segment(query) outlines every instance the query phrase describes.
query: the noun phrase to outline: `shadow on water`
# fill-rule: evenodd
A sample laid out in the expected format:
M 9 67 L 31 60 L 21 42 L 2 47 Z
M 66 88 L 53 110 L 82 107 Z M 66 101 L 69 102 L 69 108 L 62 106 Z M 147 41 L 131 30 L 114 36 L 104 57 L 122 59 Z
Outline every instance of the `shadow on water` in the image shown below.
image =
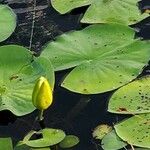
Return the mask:
M 112 114 L 107 112 L 107 106 L 110 95 L 111 96 L 112 92 L 101 94 L 85 96 L 67 91 L 59 86 L 63 77 L 71 70 L 56 72 L 56 85 L 54 95 L 54 100 L 53 104 L 45 113 L 45 126 L 64 129 L 68 134 L 74 134 L 79 136 L 81 143 L 74 149 L 79 150 L 94 150 L 101 149 L 98 143 L 92 139 L 92 131 L 97 125 L 105 123 L 111 125 L 126 117 Z M 55 40 L 55 37 L 65 32 L 72 30 L 78 30 L 83 28 L 87 26 L 86 24 L 80 24 L 80 20 L 83 15 L 83 13 L 88 7 L 77 9 L 65 15 L 61 15 L 54 10 L 51 6 L 49 1 L 43 0 L 36 0 L 35 15 L 35 19 L 34 17 L 35 24 L 33 36 L 33 40 L 32 49 L 38 53 L 40 53 L 42 46 L 46 43 L 51 40 Z M 31 29 L 32 26 L 34 13 L 33 8 L 33 0 L 0 0 L 1 3 L 8 4 L 14 10 L 18 17 L 16 30 L 10 38 L 0 44 L 0 45 L 9 44 L 18 44 L 29 48 L 30 43 Z M 8 111 L 2 111 L 0 114 L 0 137 L 5 137 L 10 136 L 15 142 L 22 139 L 26 133 L 33 129 L 40 129 L 39 124 L 34 121 L 37 114 L 37 111 L 25 116 L 21 117 L 16 117 Z M 150 18 L 146 19 L 133 27 L 140 28 L 140 32 L 135 36 L 139 36 L 145 39 L 150 39 L 150 22 Z M 145 0 L 140 3 L 141 8 L 145 9 L 150 7 L 150 2 Z M 149 74 L 149 66 L 147 66 L 143 72 L 143 74 Z

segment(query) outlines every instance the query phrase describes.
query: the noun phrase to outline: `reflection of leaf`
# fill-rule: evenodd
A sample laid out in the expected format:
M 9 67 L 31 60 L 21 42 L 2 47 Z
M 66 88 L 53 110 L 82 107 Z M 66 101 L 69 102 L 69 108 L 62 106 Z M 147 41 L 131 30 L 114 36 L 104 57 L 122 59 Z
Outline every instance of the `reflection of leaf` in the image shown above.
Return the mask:
M 62 84 L 62 86 L 72 91 L 85 94 L 89 94 L 100 93 L 113 90 L 127 83 L 135 78 L 140 73 L 142 69 L 147 63 L 150 57 L 150 49 L 149 51 L 150 43 L 148 42 L 134 39 L 134 31 L 130 28 L 122 25 L 110 24 L 105 25 L 92 25 L 81 31 L 77 31 L 61 35 L 63 36 L 58 37 L 56 41 L 50 42 L 44 50 L 41 55 L 45 57 L 50 59 L 56 71 L 65 69 L 75 67 L 71 72 L 65 79 Z
M 44 147 L 51 146 L 57 144 L 62 141 L 65 137 L 66 136 L 64 132 L 62 130 L 56 129 L 47 128 L 45 129 L 44 129 L 38 132 L 34 131 L 32 131 L 26 136 L 22 142 L 22 144 L 25 144 L 32 147 Z M 42 138 L 35 140 L 30 140 L 30 138 L 35 134 L 42 134 Z
M 62 14 L 66 13 L 70 11 L 75 8 L 77 8 L 83 6 L 90 5 L 81 21 L 81 22 L 86 23 L 113 23 L 111 22 L 120 23 L 126 25 L 128 25 L 136 23 L 139 21 L 140 21 L 150 15 L 146 14 L 141 14 L 140 10 L 138 8 L 137 4 L 138 0 L 96 0 L 54 0 L 50 0 L 52 1 L 52 5 L 56 10 Z
M 59 144 L 60 147 L 63 148 L 70 148 L 78 144 L 79 142 L 79 138 L 77 136 L 71 135 L 67 135 Z
M 41 76 L 46 76 L 49 80 L 52 86 L 54 83 L 54 73 L 51 64 L 48 60 L 44 58 L 40 58 L 36 59 L 31 63 L 32 56 L 30 52 L 25 48 L 24 48 L 20 46 L 10 45 L 8 46 L 4 46 L 0 47 L 0 110 L 4 110 L 6 109 L 10 110 L 14 114 L 19 116 L 27 114 L 33 111 L 35 108 L 32 103 L 32 91 L 36 80 Z
M 126 120 L 116 125 L 115 124 L 115 129 L 118 136 L 125 141 L 130 144 L 133 145 L 141 147 L 150 148 L 150 113 L 146 114 L 137 115 Z
M 150 112 L 150 76 L 145 76 L 147 77 L 141 77 L 143 78 L 134 81 L 122 87 L 114 93 L 109 102 L 109 106 L 108 111 L 115 113 L 127 114 L 131 114 L 144 113 Z
M 8 38 L 12 33 L 15 29 L 16 25 L 16 16 L 12 10 L 6 5 L 0 5 L 0 42 Z
M 128 144 L 124 142 L 117 136 L 115 131 L 113 130 L 106 135 L 104 137 L 102 140 L 101 144 L 103 149 L 106 150 L 117 150 L 122 148 L 126 146 Z
M 0 149 L 3 150 L 13 150 L 13 147 L 11 138 L 0 138 Z

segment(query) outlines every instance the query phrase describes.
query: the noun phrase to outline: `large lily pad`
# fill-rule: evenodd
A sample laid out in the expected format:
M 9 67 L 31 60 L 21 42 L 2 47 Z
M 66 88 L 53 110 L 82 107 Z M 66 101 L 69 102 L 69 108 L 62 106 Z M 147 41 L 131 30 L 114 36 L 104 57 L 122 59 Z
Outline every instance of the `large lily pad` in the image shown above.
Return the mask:
M 41 130 L 37 132 L 36 131 L 32 131 L 28 133 L 26 137 L 25 137 L 21 143 L 21 144 L 25 144 L 32 147 L 44 147 L 51 146 L 57 144 L 62 141 L 65 137 L 66 136 L 64 132 L 62 130 L 58 129 L 47 128 L 42 130 Z M 42 138 L 35 140 L 31 140 L 30 138 L 35 134 L 42 134 Z
M 55 40 L 57 41 L 50 42 L 44 50 L 41 55 L 49 59 L 52 63 L 54 67 L 55 71 L 66 69 L 70 68 L 75 67 L 71 72 L 65 79 L 62 84 L 62 86 L 72 91 L 85 94 L 91 94 L 100 93 L 113 90 L 127 83 L 135 78 L 142 70 L 142 69 L 147 63 L 150 57 L 150 43 L 145 41 L 141 41 L 134 38 L 134 31 L 130 28 L 122 25 L 112 24 L 108 24 L 106 25 L 94 25 L 90 26 L 83 30 L 77 31 L 62 35 Z
M 132 145 L 138 146 L 141 147 L 150 148 L 150 113 L 146 114 L 137 115 L 126 120 L 116 125 L 115 124 L 115 129 L 119 137 L 128 143 Z
M 53 87 L 54 81 L 54 73 L 50 61 L 44 58 L 35 59 L 35 61 L 31 62 L 32 58 L 32 54 L 27 49 L 20 46 L 11 45 L 7 46 L 4 46 L 0 47 L 0 110 L 5 110 L 5 109 L 9 110 L 16 115 L 19 116 L 27 114 L 33 111 L 35 108 L 32 103 L 32 91 L 36 80 L 41 76 L 46 76 Z
M 140 10 L 138 9 L 137 2 L 138 4 L 139 0 L 97 0 L 61 0 L 61 3 L 60 0 L 51 0 L 52 4 L 52 5 L 56 10 L 62 14 L 66 13 L 70 11 L 75 8 L 84 6 L 89 5 L 90 5 L 81 21 L 81 22 L 86 23 L 113 23 L 111 22 L 119 23 L 127 25 L 130 25 L 138 22 L 139 21 L 140 21 L 148 16 L 147 14 L 141 14 Z
M 146 76 L 132 82 L 122 87 L 114 93 L 109 102 L 108 110 L 109 112 L 125 114 L 131 114 L 146 113 L 150 112 L 150 76 Z
M 15 29 L 16 25 L 16 17 L 15 13 L 11 10 L 11 8 L 6 5 L 0 5 L 0 42 L 6 39 L 12 34 Z

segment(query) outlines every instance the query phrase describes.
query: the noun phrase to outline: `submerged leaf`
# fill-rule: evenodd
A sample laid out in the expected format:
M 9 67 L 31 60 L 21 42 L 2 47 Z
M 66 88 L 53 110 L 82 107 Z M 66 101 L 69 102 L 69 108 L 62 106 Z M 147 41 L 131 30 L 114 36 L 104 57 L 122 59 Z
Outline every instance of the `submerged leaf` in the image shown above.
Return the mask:
M 1 5 L 0 3 L 0 42 L 5 40 L 6 39 L 12 34 L 15 29 L 16 25 L 16 17 L 15 13 L 11 10 L 11 8 L 6 5 Z
M 108 124 L 102 124 L 98 126 L 94 129 L 94 130 L 92 134 L 95 139 L 99 139 L 99 140 L 103 139 L 104 136 L 109 133 L 112 129 L 112 127 L 107 125 Z
M 71 135 L 67 135 L 59 144 L 60 147 L 63 148 L 69 148 L 73 147 L 79 143 L 79 138 L 77 136 Z
M 141 147 L 150 148 L 150 113 L 146 114 L 136 115 L 135 116 L 128 119 L 116 125 L 115 124 L 115 129 L 118 136 L 125 141 L 130 144 L 133 145 Z
M 90 5 L 82 19 L 81 22 L 86 23 L 117 23 L 126 25 L 130 25 L 136 23 L 149 16 L 148 14 L 141 14 L 140 10 L 139 10 L 137 5 L 138 5 L 139 0 L 61 0 L 61 3 L 60 0 L 51 0 L 52 2 L 52 6 L 59 12 L 63 14 L 68 12 L 75 8 L 81 7 L 83 6 Z
M 108 109 L 108 111 L 113 113 L 130 114 L 147 113 L 149 112 L 150 114 L 150 76 L 145 76 L 126 85 L 122 87 L 113 94 L 109 102 Z
M 44 76 L 47 77 L 52 86 L 54 85 L 54 73 L 50 61 L 44 58 L 38 58 L 31 62 L 32 58 L 32 54 L 26 48 L 19 46 L 14 45 L 10 45 L 8 46 L 4 46 L 0 47 L 0 110 L 9 110 L 16 115 L 19 116 L 27 114 L 33 111 L 35 108 L 32 103 L 32 93 L 35 82 L 40 76 Z
M 114 130 L 113 130 L 106 135 L 104 137 L 102 140 L 101 144 L 103 149 L 106 150 L 118 150 L 126 146 L 128 144 L 124 142 L 119 138 Z
M 118 88 L 126 84 L 130 81 L 136 78 L 142 70 L 145 65 L 147 64 L 150 57 L 150 42 L 146 41 L 141 41 L 134 38 L 135 31 L 129 27 L 121 25 L 113 24 L 108 24 L 106 25 L 93 25 L 86 28 L 84 30 L 72 32 L 67 34 L 64 34 L 57 38 L 57 40 L 49 43 L 42 53 L 41 56 L 48 58 L 52 63 L 54 67 L 55 71 L 62 70 L 70 68 L 75 67 L 63 81 L 62 86 L 70 90 L 78 93 L 89 94 L 103 93 L 104 92 L 113 90 Z

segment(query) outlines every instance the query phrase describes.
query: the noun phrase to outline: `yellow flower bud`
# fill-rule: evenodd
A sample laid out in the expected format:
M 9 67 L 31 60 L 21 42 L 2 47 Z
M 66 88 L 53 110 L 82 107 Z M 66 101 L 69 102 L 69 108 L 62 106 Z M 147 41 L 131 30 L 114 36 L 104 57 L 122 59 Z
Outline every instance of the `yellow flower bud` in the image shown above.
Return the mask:
M 44 110 L 48 108 L 52 103 L 53 98 L 52 89 L 49 84 L 48 80 L 44 77 L 40 77 L 37 81 L 34 87 L 32 95 L 32 101 L 35 107 L 40 110 Z

